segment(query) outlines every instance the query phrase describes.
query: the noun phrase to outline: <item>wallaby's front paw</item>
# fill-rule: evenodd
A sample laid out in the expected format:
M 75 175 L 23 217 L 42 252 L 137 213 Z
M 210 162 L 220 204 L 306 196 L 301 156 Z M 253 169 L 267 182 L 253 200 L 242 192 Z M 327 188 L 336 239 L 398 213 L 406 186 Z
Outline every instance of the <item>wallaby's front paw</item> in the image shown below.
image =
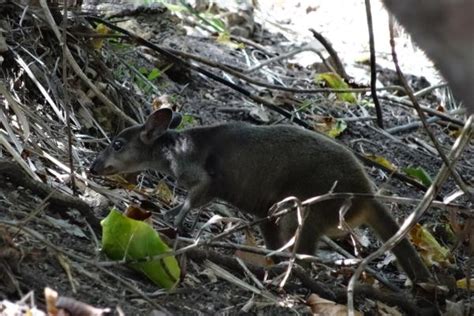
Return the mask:
M 176 228 L 179 233 L 183 233 L 184 231 L 184 220 L 188 212 L 184 207 L 184 203 L 179 205 L 167 211 L 164 216 L 167 221 L 172 222 L 174 227 Z
M 187 212 L 180 212 L 174 219 L 174 227 L 180 232 L 182 232 L 184 227 L 184 220 Z
M 180 213 L 182 209 L 184 204 L 180 204 L 168 210 L 165 214 L 166 217 L 171 218 L 171 217 L 175 218 Z

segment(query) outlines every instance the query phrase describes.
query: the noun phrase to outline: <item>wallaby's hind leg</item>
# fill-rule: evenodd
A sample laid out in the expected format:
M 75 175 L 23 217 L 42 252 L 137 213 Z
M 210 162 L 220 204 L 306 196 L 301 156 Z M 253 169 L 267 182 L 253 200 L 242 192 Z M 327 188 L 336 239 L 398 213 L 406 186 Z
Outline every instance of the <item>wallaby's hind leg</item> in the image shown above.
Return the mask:
M 392 250 L 402 268 L 412 281 L 419 282 L 428 281 L 431 277 L 430 273 L 412 244 L 409 242 L 407 238 L 403 238 Z M 366 219 L 368 224 L 373 228 L 383 241 L 387 240 L 395 234 L 398 230 L 399 226 L 383 205 L 377 201 L 372 201 L 366 203 L 367 215 Z
M 260 230 L 263 236 L 266 248 L 273 250 L 275 250 L 283 246 L 284 242 L 281 237 L 279 225 L 275 224 L 276 223 L 272 221 L 268 221 L 259 225 Z
M 304 225 L 300 235 L 297 248 L 296 253 L 309 255 L 314 256 L 317 248 L 317 242 L 321 236 L 320 231 L 315 231 L 310 222 L 304 223 Z
M 334 236 L 339 236 L 345 232 L 337 229 L 338 221 L 338 216 L 334 216 L 333 212 L 338 212 L 343 204 L 339 201 L 324 201 L 311 206 L 305 210 L 305 218 L 303 222 L 303 226 L 300 234 L 297 252 L 302 254 L 315 255 L 317 247 L 317 243 L 321 236 L 325 235 Z M 296 213 L 290 215 L 292 221 L 291 225 L 284 225 L 292 230 L 285 232 L 287 240 L 295 235 L 298 224 L 297 221 Z

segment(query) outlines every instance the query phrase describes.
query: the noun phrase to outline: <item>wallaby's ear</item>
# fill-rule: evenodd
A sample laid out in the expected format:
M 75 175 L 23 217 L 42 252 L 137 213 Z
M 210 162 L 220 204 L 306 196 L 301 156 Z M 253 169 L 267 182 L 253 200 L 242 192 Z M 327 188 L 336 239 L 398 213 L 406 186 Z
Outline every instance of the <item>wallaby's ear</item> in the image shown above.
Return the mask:
M 154 141 L 167 131 L 172 121 L 173 115 L 173 111 L 168 108 L 163 108 L 153 112 L 147 119 L 140 134 L 140 138 L 144 143 L 149 144 L 153 143 Z
M 181 114 L 177 112 L 173 112 L 172 118 L 171 122 L 169 126 L 169 129 L 173 129 L 177 128 L 180 124 L 182 120 L 182 116 Z

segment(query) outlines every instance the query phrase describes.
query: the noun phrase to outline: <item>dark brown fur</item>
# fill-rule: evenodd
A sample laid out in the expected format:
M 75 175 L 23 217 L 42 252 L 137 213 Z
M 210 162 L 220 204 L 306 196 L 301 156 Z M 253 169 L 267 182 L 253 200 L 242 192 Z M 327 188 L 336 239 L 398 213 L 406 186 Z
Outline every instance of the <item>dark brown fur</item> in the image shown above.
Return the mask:
M 360 163 L 349 150 L 327 137 L 304 129 L 285 125 L 259 127 L 241 123 L 226 124 L 175 131 L 167 128 L 174 116 L 171 111 L 163 109 L 154 113 L 144 125 L 127 128 L 115 138 L 124 144 L 118 152 L 110 146 L 98 156 L 91 168 L 92 173 L 101 174 L 136 171 L 151 168 L 175 177 L 180 185 L 190 191 L 186 201 L 175 210 L 178 214 L 176 224 L 180 224 L 189 209 L 200 207 L 217 198 L 228 202 L 242 210 L 258 217 L 265 217 L 270 207 L 286 197 L 293 196 L 304 199 L 327 193 L 333 188 L 333 192 L 372 193 L 372 185 Z M 313 205 L 302 231 L 298 252 L 309 254 L 315 253 L 317 240 L 323 235 L 332 236 L 342 232 L 337 229 L 339 222 L 339 210 L 343 201 L 331 200 Z M 354 200 L 344 219 L 353 226 L 369 224 L 384 241 L 398 231 L 398 225 L 383 206 L 375 200 Z M 279 224 L 268 222 L 260 226 L 267 248 L 274 249 L 281 247 L 294 235 L 297 224 L 295 214 L 289 214 L 280 220 Z M 406 239 L 393 249 L 401 265 L 412 280 L 427 280 L 430 275 L 414 248 Z

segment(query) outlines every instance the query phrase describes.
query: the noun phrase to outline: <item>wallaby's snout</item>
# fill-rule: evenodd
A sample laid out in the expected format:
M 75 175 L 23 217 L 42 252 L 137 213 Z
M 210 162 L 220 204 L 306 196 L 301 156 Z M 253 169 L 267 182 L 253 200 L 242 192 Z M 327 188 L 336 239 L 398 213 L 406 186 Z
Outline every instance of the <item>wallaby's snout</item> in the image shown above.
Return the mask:
M 109 146 L 99 153 L 89 168 L 90 173 L 94 175 L 111 175 L 121 173 L 128 173 L 143 170 L 141 169 L 142 155 L 146 151 L 138 136 L 140 132 L 140 126 L 135 126 L 125 130 L 116 137 Z
M 89 169 L 89 172 L 93 175 L 100 175 L 100 173 L 101 169 L 102 169 L 100 165 L 101 163 L 97 157 L 93 162 Z
M 89 169 L 89 172 L 93 175 L 109 175 L 120 172 L 117 167 L 113 165 L 113 161 L 108 157 L 111 155 L 109 146 L 102 152 L 96 157 Z
M 168 133 L 168 129 L 175 129 L 181 123 L 181 115 L 175 113 L 167 107 L 156 111 L 149 116 L 145 124 L 133 126 L 125 129 L 114 138 L 110 145 L 99 154 L 93 162 L 89 169 L 91 175 L 109 175 L 121 173 L 130 173 L 144 170 L 159 162 L 159 157 L 153 157 L 151 153 L 159 151 L 163 144 L 164 135 Z
M 89 169 L 89 172 L 93 175 L 108 175 L 116 173 L 114 170 L 113 166 L 109 165 L 106 165 L 106 159 L 102 156 L 104 156 L 104 153 L 100 153 L 93 162 Z

